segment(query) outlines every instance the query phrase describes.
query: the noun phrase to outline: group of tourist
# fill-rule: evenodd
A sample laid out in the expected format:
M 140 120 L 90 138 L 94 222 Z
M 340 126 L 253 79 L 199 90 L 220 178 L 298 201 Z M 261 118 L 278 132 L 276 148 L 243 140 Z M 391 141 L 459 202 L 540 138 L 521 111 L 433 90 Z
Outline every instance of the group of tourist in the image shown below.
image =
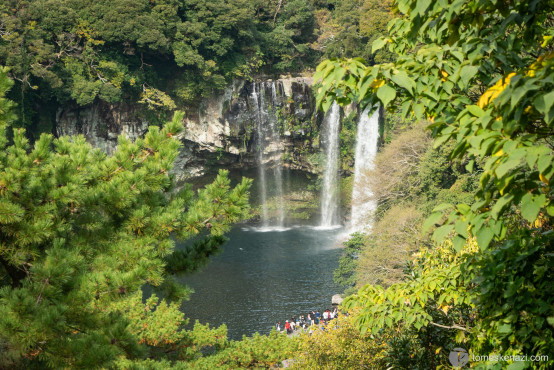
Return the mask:
M 332 310 L 327 309 L 321 314 L 319 310 L 317 311 L 312 311 L 305 316 L 301 314 L 298 318 L 293 315 L 290 320 L 285 321 L 283 326 L 280 321 L 275 324 L 275 330 L 278 332 L 285 332 L 288 334 L 293 334 L 297 330 L 301 330 L 303 331 L 314 325 L 325 324 L 332 320 L 338 316 L 338 311 L 336 307 Z

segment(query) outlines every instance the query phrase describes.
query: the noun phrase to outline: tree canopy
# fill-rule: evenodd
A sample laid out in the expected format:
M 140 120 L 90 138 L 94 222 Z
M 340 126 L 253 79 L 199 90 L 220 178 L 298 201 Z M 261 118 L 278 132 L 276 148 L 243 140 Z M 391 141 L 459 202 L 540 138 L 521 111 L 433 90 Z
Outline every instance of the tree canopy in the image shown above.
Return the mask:
M 13 104 L 4 98 L 11 84 L 6 69 L 1 69 L 0 76 L 0 364 L 18 366 L 28 360 L 55 367 L 84 367 L 109 366 L 116 358 L 140 358 L 146 349 L 139 344 L 168 345 L 184 338 L 177 331 L 184 322 L 177 304 L 160 303 L 154 314 L 148 314 L 158 303 L 155 297 L 144 305 L 136 293 L 146 284 L 156 287 L 168 298 L 177 302 L 186 295 L 186 291 L 171 281 L 168 271 L 192 270 L 202 264 L 224 242 L 223 233 L 247 214 L 249 181 L 245 179 L 233 189 L 225 171 L 220 172 L 214 182 L 194 194 L 189 187 L 176 191 L 169 173 L 181 143 L 176 138 L 183 128 L 181 122 L 183 115 L 179 113 L 161 129 L 152 126 L 144 137 L 133 142 L 122 136 L 113 157 L 87 144 L 82 136 L 57 138 L 44 134 L 30 147 L 24 129 L 11 128 Z M 200 240 L 183 250 L 175 250 L 174 238 L 187 239 L 194 236 Z M 147 315 L 137 317 L 133 307 L 139 306 Z
M 450 158 L 465 158 L 467 171 L 479 173 L 480 179 L 473 204 L 440 204 L 423 225 L 425 229 L 434 228 L 433 238 L 439 244 L 449 239 L 454 249 L 459 251 L 478 246 L 479 251 L 463 254 L 457 264 L 460 271 L 450 278 L 443 274 L 438 281 L 433 271 L 416 274 L 416 291 L 403 285 L 395 285 L 386 291 L 370 286 L 362 288 L 349 304 L 363 307 L 358 323 L 363 330 L 401 325 L 424 330 L 434 320 L 429 310 L 442 307 L 446 298 L 433 297 L 434 292 L 447 294 L 453 281 L 456 285 L 448 307 L 475 307 L 462 329 L 455 323 L 444 324 L 446 330 L 460 330 L 457 340 L 462 343 L 469 343 L 476 354 L 547 354 L 554 350 L 553 330 L 554 322 L 551 282 L 553 261 L 552 218 L 554 214 L 552 199 L 554 104 L 554 9 L 551 3 L 531 0 L 505 2 L 464 0 L 443 1 L 397 0 L 392 7 L 403 16 L 389 22 L 389 35 L 373 42 L 373 51 L 384 49 L 397 54 L 394 62 L 368 66 L 363 59 L 328 60 L 319 65 L 315 78 L 322 83 L 317 95 L 319 104 L 326 110 L 336 99 L 340 104 L 359 103 L 362 108 L 380 103 L 390 110 L 400 110 L 403 115 L 432 121 L 429 126 L 436 146 L 453 141 Z M 549 363 L 528 363 L 524 365 L 547 368 Z M 462 288 L 471 294 L 464 297 Z
M 154 111 L 162 119 L 169 110 L 194 107 L 200 99 L 222 89 L 233 79 L 251 79 L 257 76 L 311 71 L 323 56 L 351 56 L 356 48 L 365 48 L 364 56 L 371 58 L 370 42 L 384 31 L 384 26 L 390 17 L 389 4 L 379 5 L 376 0 L 323 2 L 314 0 L 229 1 L 186 0 L 133 1 L 127 0 L 99 1 L 69 0 L 7 0 L 0 3 L 0 64 L 10 67 L 9 75 L 17 83 L 8 96 L 19 105 L 18 124 L 30 125 L 36 138 L 42 132 L 50 132 L 57 107 L 70 103 L 86 105 L 98 100 L 113 103 L 122 101 L 142 104 L 147 112 Z M 365 19 L 361 14 L 372 15 Z
M 22 120 L 28 122 L 38 113 L 37 102 L 53 100 L 63 104 L 71 100 L 82 106 L 99 99 L 113 103 L 125 98 L 133 102 L 138 101 L 153 107 L 174 109 L 174 100 L 187 104 L 209 95 L 215 90 L 222 89 L 231 78 L 249 78 L 264 65 L 276 72 L 302 70 L 311 57 L 307 45 L 313 36 L 313 6 L 309 0 L 284 0 L 267 2 L 238 0 L 229 1 L 183 0 L 141 1 L 26 0 L 22 1 L 8 0 L 0 4 L 0 63 L 10 67 L 10 76 L 17 82 L 18 88 L 10 94 L 20 105 Z

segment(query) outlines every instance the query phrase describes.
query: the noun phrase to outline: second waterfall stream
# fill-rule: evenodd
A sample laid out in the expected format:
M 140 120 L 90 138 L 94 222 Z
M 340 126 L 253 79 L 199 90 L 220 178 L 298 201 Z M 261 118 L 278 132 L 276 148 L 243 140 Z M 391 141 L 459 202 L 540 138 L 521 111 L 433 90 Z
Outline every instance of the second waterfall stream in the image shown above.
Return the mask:
M 349 228 L 351 232 L 368 230 L 371 226 L 371 220 L 376 207 L 376 202 L 373 198 L 373 195 L 368 176 L 371 169 L 373 169 L 375 157 L 377 153 L 379 134 L 379 109 L 376 109 L 374 113 L 369 117 L 369 107 L 364 110 L 360 116 L 357 129 L 355 157 L 354 180 L 353 184 L 352 199 L 351 220 Z

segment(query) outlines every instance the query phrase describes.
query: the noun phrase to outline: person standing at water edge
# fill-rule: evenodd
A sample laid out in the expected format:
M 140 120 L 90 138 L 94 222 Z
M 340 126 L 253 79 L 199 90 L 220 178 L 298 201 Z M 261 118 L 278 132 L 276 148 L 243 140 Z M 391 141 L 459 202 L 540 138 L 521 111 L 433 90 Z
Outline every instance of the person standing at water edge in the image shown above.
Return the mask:
M 292 333 L 291 326 L 288 320 L 286 320 L 285 327 L 287 334 L 291 334 Z

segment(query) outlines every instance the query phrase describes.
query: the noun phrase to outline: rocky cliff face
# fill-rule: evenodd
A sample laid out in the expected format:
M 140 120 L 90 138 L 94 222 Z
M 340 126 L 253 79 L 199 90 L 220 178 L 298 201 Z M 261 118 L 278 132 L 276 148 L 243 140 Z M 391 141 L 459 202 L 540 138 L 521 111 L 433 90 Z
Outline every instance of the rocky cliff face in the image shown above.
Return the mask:
M 174 171 L 179 182 L 205 174 L 212 169 L 223 168 L 247 168 L 256 166 L 257 154 L 262 149 L 265 165 L 270 166 L 282 161 L 284 166 L 311 172 L 315 170 L 308 159 L 308 155 L 314 152 L 320 117 L 315 111 L 315 102 L 311 89 L 312 80 L 308 78 L 289 78 L 285 79 L 248 82 L 235 80 L 224 92 L 201 101 L 197 109 L 188 111 L 184 122 L 185 131 L 181 138 L 184 145 L 176 161 Z M 117 137 L 122 134 L 132 139 L 136 139 L 147 131 L 149 123 L 138 107 L 123 103 L 113 104 L 100 102 L 84 107 L 71 106 L 58 110 L 56 120 L 56 135 L 83 135 L 91 144 L 111 154 L 117 145 Z M 263 133 L 270 124 L 275 126 L 280 140 L 269 140 Z
M 82 134 L 86 139 L 90 143 L 95 147 L 100 148 L 109 154 L 112 154 L 117 144 L 117 137 L 122 134 L 133 140 L 145 134 L 148 128 L 148 123 L 145 119 L 141 118 L 137 107 L 126 104 L 111 104 L 103 102 L 84 107 L 80 107 L 76 105 L 70 105 L 59 109 L 56 115 L 56 124 L 55 131 L 57 136 L 67 135 L 72 136 Z

